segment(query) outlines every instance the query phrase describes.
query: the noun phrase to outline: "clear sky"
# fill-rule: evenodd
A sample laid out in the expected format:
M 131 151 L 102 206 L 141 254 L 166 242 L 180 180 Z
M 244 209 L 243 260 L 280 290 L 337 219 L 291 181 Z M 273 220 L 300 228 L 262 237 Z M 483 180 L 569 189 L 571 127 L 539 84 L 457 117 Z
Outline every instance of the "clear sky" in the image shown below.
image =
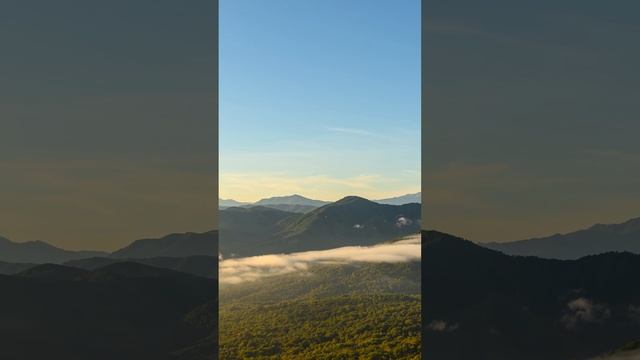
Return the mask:
M 10 1 L 0 2 L 1 45 L 0 75 L 0 235 L 16 241 L 42 240 L 67 249 L 97 249 L 114 250 L 140 238 L 162 236 L 172 232 L 209 230 L 215 227 L 217 189 L 216 180 L 215 66 L 215 3 L 208 0 L 189 0 L 188 4 L 171 0 L 49 1 Z
M 600 223 L 614 223 L 640 216 L 640 110 L 638 106 L 640 95 L 640 45 L 640 4 L 636 1 L 560 1 L 453 0 L 426 2 L 426 121 L 424 131 L 424 222 L 426 226 L 480 241 L 505 241 L 572 231 Z
M 311 1 L 287 0 L 220 0 L 220 197 L 244 201 L 254 201 L 264 197 L 297 193 L 313 198 L 335 200 L 347 195 L 359 195 L 371 198 L 387 197 L 420 191 L 420 0 L 333 0 Z

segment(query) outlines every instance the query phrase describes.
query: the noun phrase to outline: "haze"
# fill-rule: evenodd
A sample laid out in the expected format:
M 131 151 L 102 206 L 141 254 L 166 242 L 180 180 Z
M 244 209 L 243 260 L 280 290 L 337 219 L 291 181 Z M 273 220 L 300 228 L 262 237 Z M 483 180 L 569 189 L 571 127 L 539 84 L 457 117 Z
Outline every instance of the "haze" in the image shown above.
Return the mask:
M 0 234 L 15 241 L 42 240 L 67 249 L 96 249 L 113 250 L 139 238 L 161 236 L 172 232 L 209 230 L 215 227 L 217 194 L 216 53 L 215 10 L 213 1 L 189 1 L 189 6 L 171 1 L 135 1 L 81 2 L 63 1 L 10 2 L 1 7 L 3 55 L 0 59 L 1 84 L 0 176 Z
M 425 65 L 425 122 L 423 130 L 423 155 L 424 223 L 426 227 L 461 235 L 476 241 L 507 241 L 574 231 L 599 223 L 616 223 L 640 216 L 640 157 L 638 96 L 640 49 L 636 42 L 640 35 L 639 4 L 635 2 L 602 3 L 594 1 L 568 2 L 551 1 L 519 2 L 498 1 L 480 2 L 463 0 L 447 2 L 427 2 Z

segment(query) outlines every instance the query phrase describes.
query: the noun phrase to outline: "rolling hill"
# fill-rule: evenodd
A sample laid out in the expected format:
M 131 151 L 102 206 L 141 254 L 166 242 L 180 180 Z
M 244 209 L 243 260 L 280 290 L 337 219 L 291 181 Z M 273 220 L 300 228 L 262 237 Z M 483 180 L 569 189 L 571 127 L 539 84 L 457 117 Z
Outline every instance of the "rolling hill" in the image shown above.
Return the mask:
M 557 260 L 506 255 L 453 236 L 433 231 L 423 232 L 422 277 L 425 294 L 422 310 L 424 329 L 425 357 L 432 359 L 525 359 L 587 359 L 609 351 L 637 338 L 640 331 L 640 287 L 635 285 L 635 279 L 640 278 L 640 255 L 628 253 L 608 253 L 585 257 L 578 260 Z
M 4 291 L 0 301 L 0 336 L 4 343 L 0 350 L 0 357 L 4 359 L 137 359 L 215 359 L 215 332 L 217 281 L 170 270 L 157 268 L 135 263 L 125 262 L 114 264 L 91 271 L 65 266 L 49 264 L 35 267 L 13 276 L 0 276 L 0 287 Z M 202 346 L 206 341 L 211 341 L 210 345 Z M 38 346 L 27 346 L 23 344 L 38 344 Z
M 4 262 L 0 262 L 0 274 L 5 275 L 12 275 L 20 272 L 32 267 L 36 266 L 38 264 L 28 263 L 18 263 Z
M 137 240 L 129 245 L 110 254 L 109 257 L 124 259 L 125 258 L 136 258 L 173 257 L 185 257 L 197 255 L 201 255 L 216 256 L 218 249 L 218 232 L 214 230 L 203 233 L 194 233 L 192 232 L 171 234 L 158 239 L 145 239 Z M 84 256 L 86 258 L 92 256 Z
M 640 218 L 635 218 L 619 224 L 597 224 L 587 229 L 565 234 L 556 234 L 552 236 L 504 243 L 482 243 L 483 246 L 512 255 L 535 256 L 544 258 L 567 259 L 576 259 L 585 256 L 614 251 L 620 252 L 625 251 L 640 254 Z
M 99 257 L 75 260 L 70 261 L 64 264 L 64 265 L 87 270 L 94 270 L 109 265 L 122 262 L 133 262 L 155 267 L 183 272 L 193 275 L 209 278 L 217 278 L 218 258 L 214 256 L 197 255 L 185 257 L 163 257 L 136 259 L 132 258 L 122 259 Z
M 270 359 L 419 359 L 421 346 L 420 333 L 420 262 L 407 263 L 385 264 L 362 263 L 334 265 L 317 265 L 310 268 L 304 274 L 296 273 L 264 278 L 258 281 L 233 285 L 223 284 L 220 289 L 220 359 L 255 358 Z
M 264 207 L 242 208 L 232 208 L 221 211 L 219 216 L 221 239 L 220 250 L 225 257 L 258 255 L 273 253 L 285 253 L 301 251 L 330 249 L 343 246 L 356 245 L 366 246 L 419 232 L 421 204 L 408 204 L 399 206 L 379 204 L 359 197 L 350 196 L 333 203 L 323 206 L 305 214 L 293 213 Z

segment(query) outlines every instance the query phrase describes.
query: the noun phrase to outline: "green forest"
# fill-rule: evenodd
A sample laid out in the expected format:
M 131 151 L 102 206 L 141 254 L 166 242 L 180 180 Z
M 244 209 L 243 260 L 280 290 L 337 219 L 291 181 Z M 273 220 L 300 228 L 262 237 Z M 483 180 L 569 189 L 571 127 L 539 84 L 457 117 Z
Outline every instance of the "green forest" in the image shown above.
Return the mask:
M 244 284 L 222 286 L 220 294 L 220 359 L 420 359 L 421 331 L 420 264 L 415 262 L 398 264 L 325 265 L 312 267 L 308 272 L 278 276 Z

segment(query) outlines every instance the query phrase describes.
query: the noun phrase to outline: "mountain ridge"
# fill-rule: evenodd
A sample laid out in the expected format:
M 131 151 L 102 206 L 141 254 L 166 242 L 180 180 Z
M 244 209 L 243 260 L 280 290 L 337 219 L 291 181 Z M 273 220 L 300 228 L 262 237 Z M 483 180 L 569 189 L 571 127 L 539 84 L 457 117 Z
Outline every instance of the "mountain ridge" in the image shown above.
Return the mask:
M 432 345 L 424 353 L 434 358 L 466 358 L 500 360 L 514 359 L 535 360 L 588 359 L 616 348 L 626 342 L 636 339 L 640 329 L 639 312 L 634 312 L 640 301 L 640 290 L 631 279 L 640 277 L 640 255 L 626 252 L 612 252 L 588 256 L 573 260 L 542 259 L 537 257 L 507 255 L 455 236 L 435 231 L 424 231 L 422 251 L 422 286 L 430 290 L 430 296 L 424 298 L 423 308 L 424 342 Z M 466 343 L 464 348 L 454 345 Z
M 380 204 L 358 196 L 349 196 L 334 202 L 323 206 L 304 214 L 287 212 L 263 207 L 257 208 L 232 208 L 220 211 L 219 219 L 222 239 L 220 250 L 225 257 L 248 256 L 276 253 L 286 253 L 313 250 L 322 250 L 344 246 L 359 245 L 364 246 L 419 232 L 421 204 L 391 205 Z
M 0 236 L 0 261 L 15 263 L 61 263 L 69 260 L 86 257 L 106 255 L 106 252 L 98 251 L 75 251 L 62 249 L 43 241 L 39 241 L 16 242 L 12 241 L 7 238 Z
M 527 239 L 510 242 L 499 243 L 495 242 L 481 243 L 482 246 L 503 252 L 512 255 L 535 256 L 545 258 L 568 259 L 577 259 L 584 256 L 613 251 L 626 251 L 634 253 L 640 253 L 640 218 L 633 218 L 622 223 L 606 224 L 596 224 L 584 229 L 562 234 L 555 234 L 550 236 Z

